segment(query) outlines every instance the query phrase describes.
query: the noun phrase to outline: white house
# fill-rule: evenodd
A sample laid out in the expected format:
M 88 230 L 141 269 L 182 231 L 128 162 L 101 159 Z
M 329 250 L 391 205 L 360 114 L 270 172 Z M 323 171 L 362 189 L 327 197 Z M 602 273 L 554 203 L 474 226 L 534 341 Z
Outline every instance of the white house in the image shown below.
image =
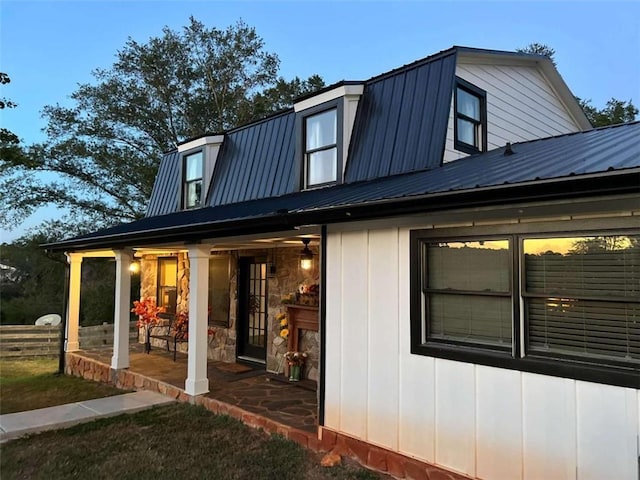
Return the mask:
M 117 276 L 113 369 L 128 368 L 129 263 L 140 260 L 143 273 L 142 297 L 152 297 L 171 311 L 189 311 L 189 370 L 184 390 L 193 397 L 207 392 L 206 359 L 252 362 L 277 371 L 285 349 L 276 315 L 288 311 L 290 323 L 300 322 L 288 341 L 312 353 L 306 374 L 319 382 L 319 435 L 346 438 L 463 476 L 482 479 L 638 479 L 640 423 L 640 122 L 592 130 L 577 102 L 547 57 L 455 47 L 363 82 L 343 82 L 298 100 L 292 109 L 222 134 L 189 140 L 163 158 L 145 219 L 46 246 L 69 252 L 71 281 L 66 350 L 78 349 L 77 332 L 81 259 L 86 256 L 115 255 Z M 320 295 L 298 296 L 305 305 L 287 303 L 290 294 L 318 283 Z M 298 268 L 302 248 L 311 247 L 311 269 Z M 207 341 L 208 327 L 218 332 L 210 346 Z

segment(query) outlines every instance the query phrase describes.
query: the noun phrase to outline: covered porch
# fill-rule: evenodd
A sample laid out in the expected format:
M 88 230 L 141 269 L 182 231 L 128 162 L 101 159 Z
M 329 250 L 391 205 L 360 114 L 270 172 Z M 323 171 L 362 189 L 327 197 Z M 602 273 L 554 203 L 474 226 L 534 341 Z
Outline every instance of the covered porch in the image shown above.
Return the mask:
M 320 363 L 319 299 L 321 234 L 319 227 L 306 227 L 287 232 L 203 240 L 196 243 L 158 243 L 104 250 L 79 250 L 67 253 L 69 268 L 69 287 L 64 344 L 66 373 L 113 383 L 122 388 L 153 390 L 180 400 L 203 405 L 217 413 L 228 413 L 248 423 L 254 421 L 267 430 L 266 423 L 278 432 L 290 429 L 317 437 L 319 415 L 318 386 Z M 113 344 L 96 350 L 83 346 L 78 335 L 83 258 L 108 257 L 115 259 L 115 299 Z M 161 344 L 152 345 L 151 353 L 145 353 L 144 336 L 141 331 L 138 342 L 130 341 L 131 304 L 139 298 L 153 300 L 167 309 L 165 319 L 185 314 L 188 318 L 187 333 L 177 347 L 177 358 Z M 308 352 L 307 364 L 301 382 L 287 382 L 286 351 Z M 297 298 L 303 286 L 313 285 L 314 298 Z M 132 275 L 140 274 L 140 292 L 131 290 Z
M 109 367 L 114 351 L 110 348 L 79 350 L 66 355 L 65 373 L 95 380 L 112 382 L 119 388 L 156 391 L 170 397 L 203 405 L 216 413 L 230 415 L 265 429 L 283 433 L 291 431 L 308 432 L 311 437 L 317 438 L 317 402 L 316 382 L 309 380 L 297 382 L 288 382 L 280 375 L 273 374 L 259 368 L 211 360 L 207 361 L 207 377 L 209 381 L 209 392 L 197 397 L 188 396 L 184 388 L 188 367 L 188 358 L 186 354 L 178 353 L 175 362 L 172 353 L 155 348 L 147 355 L 142 344 L 134 344 L 130 346 L 129 368 L 125 370 L 113 370 Z

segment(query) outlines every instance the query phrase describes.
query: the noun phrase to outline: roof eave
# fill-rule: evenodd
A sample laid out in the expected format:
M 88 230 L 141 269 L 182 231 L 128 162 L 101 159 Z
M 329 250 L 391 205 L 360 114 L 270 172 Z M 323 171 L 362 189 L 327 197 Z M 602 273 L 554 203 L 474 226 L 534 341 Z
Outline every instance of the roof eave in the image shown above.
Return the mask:
M 128 246 L 176 242 L 183 243 L 196 243 L 205 238 L 224 237 L 292 230 L 299 225 L 341 223 L 419 213 L 427 213 L 469 207 L 501 206 L 539 200 L 547 201 L 619 194 L 637 193 L 637 187 L 640 182 L 640 167 L 621 171 L 556 179 L 427 194 L 311 209 L 288 213 L 244 218 L 220 222 L 207 222 L 122 234 L 65 241 L 42 245 L 42 247 L 53 251 L 105 248 L 121 248 Z M 602 181 L 603 177 L 607 178 L 606 182 Z

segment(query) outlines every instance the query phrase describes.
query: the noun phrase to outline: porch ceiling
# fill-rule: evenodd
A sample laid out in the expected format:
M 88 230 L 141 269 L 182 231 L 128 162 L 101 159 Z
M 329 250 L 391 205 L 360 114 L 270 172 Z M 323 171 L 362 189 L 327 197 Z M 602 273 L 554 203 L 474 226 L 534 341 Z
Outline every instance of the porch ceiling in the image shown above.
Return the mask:
M 310 239 L 310 245 L 318 245 L 321 237 L 319 227 L 306 227 L 299 230 L 294 235 L 290 232 L 276 232 L 268 234 L 231 237 L 220 239 L 209 239 L 199 242 L 204 245 L 210 244 L 212 251 L 225 250 L 264 249 L 286 247 L 302 247 L 302 239 Z M 186 252 L 185 244 L 164 245 L 139 247 L 133 247 L 137 255 L 148 254 L 161 255 L 165 255 L 178 252 Z

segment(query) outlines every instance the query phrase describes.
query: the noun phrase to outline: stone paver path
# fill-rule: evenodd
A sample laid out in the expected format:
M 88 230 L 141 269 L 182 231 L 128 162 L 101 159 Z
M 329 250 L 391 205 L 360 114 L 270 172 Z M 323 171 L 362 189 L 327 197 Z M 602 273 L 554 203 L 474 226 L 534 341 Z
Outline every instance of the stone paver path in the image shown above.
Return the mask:
M 298 429 L 315 432 L 317 425 L 317 395 L 314 382 L 308 380 L 300 382 L 289 382 L 283 377 L 270 374 L 262 369 L 256 369 L 243 373 L 230 373 L 217 368 L 222 362 L 208 361 L 208 374 L 210 391 L 206 396 L 246 410 Z M 173 361 L 172 354 L 157 348 L 152 349 L 151 354 L 145 354 L 142 350 L 142 345 L 136 344 L 130 346 L 130 371 L 163 381 L 183 390 L 187 372 L 187 355 L 178 353 L 177 361 Z M 109 364 L 111 360 L 111 349 L 84 350 L 80 353 L 84 356 Z

